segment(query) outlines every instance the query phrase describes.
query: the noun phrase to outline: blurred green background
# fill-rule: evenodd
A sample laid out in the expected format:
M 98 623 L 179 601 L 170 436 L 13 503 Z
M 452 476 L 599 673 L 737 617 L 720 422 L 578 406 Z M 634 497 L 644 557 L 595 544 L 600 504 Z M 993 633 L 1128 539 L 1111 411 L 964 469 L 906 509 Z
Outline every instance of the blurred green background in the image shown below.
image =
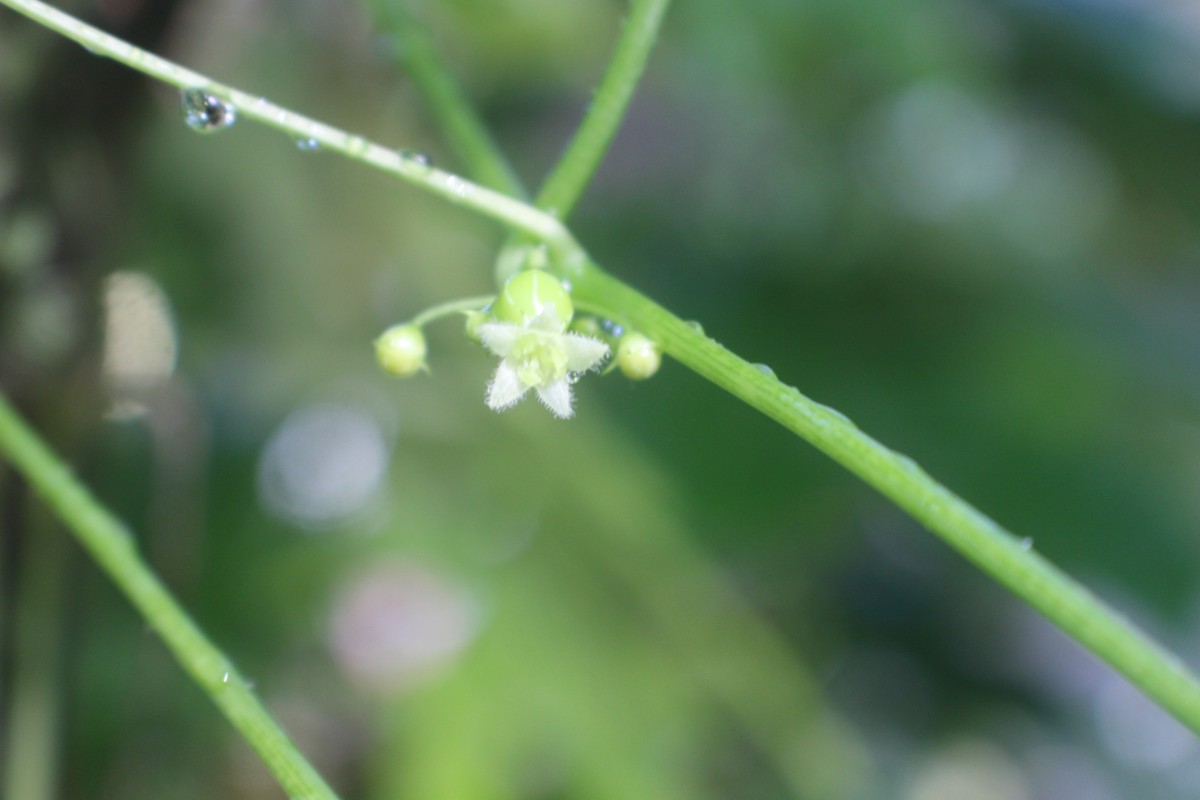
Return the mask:
M 400 183 L 247 122 L 205 137 L 182 124 L 177 94 L 6 12 L 0 13 L 0 384 L 93 489 L 136 530 L 149 560 L 345 798 L 440 800 L 813 797 L 1031 800 L 1195 797 L 1200 791 L 1200 748 L 1193 736 L 896 509 L 800 441 L 671 362 L 649 383 L 591 377 L 577 386 L 577 419 L 560 423 L 531 401 L 497 416 L 481 402 L 493 361 L 449 322 L 430 331 L 432 374 L 400 383 L 377 372 L 369 343 L 386 326 L 443 300 L 487 292 L 501 230 Z M 1104 0 L 681 0 L 672 11 L 627 121 L 571 225 L 605 267 L 919 463 L 1193 662 L 1200 657 L 1200 271 L 1200 11 L 1187 2 Z M 0 715 L 7 800 L 282 797 L 268 775 L 124 601 L 10 473 L 0 473 Z M 389 46 L 356 3 L 108 0 L 63 4 L 108 30 L 248 91 L 455 170 L 459 167 Z M 603 68 L 626 6 L 614 0 L 426 0 L 413 6 L 527 183 L 536 186 L 562 150 Z

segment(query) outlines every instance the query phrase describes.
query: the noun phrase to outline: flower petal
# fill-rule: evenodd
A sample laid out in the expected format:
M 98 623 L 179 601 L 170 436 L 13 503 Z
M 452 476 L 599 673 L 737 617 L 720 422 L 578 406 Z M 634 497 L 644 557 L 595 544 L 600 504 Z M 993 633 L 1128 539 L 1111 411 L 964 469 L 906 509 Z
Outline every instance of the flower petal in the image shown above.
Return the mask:
M 563 419 L 570 418 L 573 414 L 571 389 L 568 381 L 564 378 L 537 389 L 538 396 L 542 403 L 556 416 Z
M 513 324 L 498 322 L 490 322 L 479 325 L 478 332 L 481 341 L 489 350 L 502 358 L 508 355 L 516 342 L 526 331 L 523 327 Z
M 488 386 L 485 402 L 491 408 L 496 411 L 501 411 L 515 404 L 530 388 L 519 380 L 516 370 L 506 361 L 501 361 Z
M 567 356 L 567 369 L 572 372 L 585 372 L 599 365 L 609 355 L 609 349 L 606 344 L 593 338 L 578 334 L 563 334 L 560 339 Z

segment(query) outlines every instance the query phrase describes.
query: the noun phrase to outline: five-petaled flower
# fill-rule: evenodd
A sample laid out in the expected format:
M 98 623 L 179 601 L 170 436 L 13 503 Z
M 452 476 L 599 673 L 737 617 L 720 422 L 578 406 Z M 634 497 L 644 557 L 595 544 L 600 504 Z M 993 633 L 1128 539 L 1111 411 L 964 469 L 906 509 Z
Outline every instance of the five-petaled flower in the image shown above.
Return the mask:
M 571 385 L 577 376 L 598 366 L 608 356 L 609 348 L 604 343 L 586 336 L 563 332 L 559 318 L 549 313 L 543 313 L 523 324 L 504 322 L 486 322 L 477 329 L 482 343 L 502 359 L 487 389 L 486 402 L 491 409 L 500 411 L 512 406 L 531 389 L 535 390 L 542 403 L 559 418 L 569 418 L 573 414 Z
M 535 269 L 517 273 L 507 281 L 490 309 L 491 319 L 477 327 L 478 337 L 486 347 L 502 359 L 488 387 L 485 401 L 490 408 L 500 411 L 512 406 L 531 389 L 535 390 L 542 403 L 559 418 L 569 418 L 573 414 L 571 385 L 578 375 L 596 367 L 608 356 L 609 348 L 605 343 L 583 335 L 566 332 L 574 313 L 570 295 L 560 282 L 547 272 Z

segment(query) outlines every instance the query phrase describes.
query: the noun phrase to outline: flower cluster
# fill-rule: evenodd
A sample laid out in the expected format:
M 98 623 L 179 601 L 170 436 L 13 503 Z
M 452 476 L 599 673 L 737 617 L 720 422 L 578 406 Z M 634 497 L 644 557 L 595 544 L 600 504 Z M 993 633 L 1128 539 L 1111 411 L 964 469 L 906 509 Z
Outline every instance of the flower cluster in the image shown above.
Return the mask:
M 495 411 L 506 410 L 531 392 L 556 416 L 563 419 L 573 416 L 572 386 L 582 374 L 598 368 L 610 355 L 609 341 L 617 348 L 616 366 L 631 379 L 642 380 L 656 373 L 662 360 L 657 344 L 639 333 L 625 333 L 620 326 L 588 317 L 574 320 L 574 307 L 568 290 L 549 272 L 530 268 L 511 277 L 494 300 L 460 301 L 431 309 L 411 322 L 393 326 L 376 340 L 376 358 L 386 371 L 404 377 L 425 370 L 426 346 L 421 326 L 426 322 L 453 312 L 467 313 L 466 333 L 501 359 L 484 394 L 486 404 Z

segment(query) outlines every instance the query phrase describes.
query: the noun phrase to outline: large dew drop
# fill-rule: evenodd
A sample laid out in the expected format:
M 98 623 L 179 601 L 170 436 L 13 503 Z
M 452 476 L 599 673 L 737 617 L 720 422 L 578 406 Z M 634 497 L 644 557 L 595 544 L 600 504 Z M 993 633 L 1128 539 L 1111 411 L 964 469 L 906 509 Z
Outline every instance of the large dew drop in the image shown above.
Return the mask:
M 235 107 L 219 98 L 200 89 L 193 88 L 181 91 L 181 104 L 186 124 L 195 131 L 209 133 L 228 128 L 236 122 L 237 113 Z

